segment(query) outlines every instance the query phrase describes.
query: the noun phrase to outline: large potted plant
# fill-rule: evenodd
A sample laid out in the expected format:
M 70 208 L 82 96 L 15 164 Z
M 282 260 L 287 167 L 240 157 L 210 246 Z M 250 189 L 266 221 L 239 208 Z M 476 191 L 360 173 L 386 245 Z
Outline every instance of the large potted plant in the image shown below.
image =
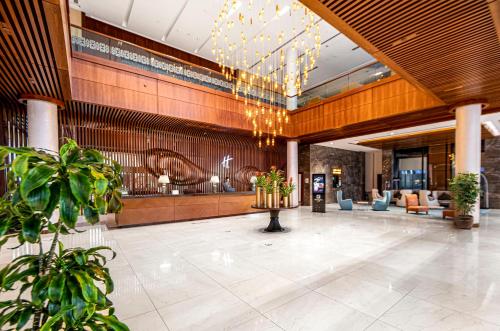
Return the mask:
M 281 194 L 283 198 L 283 207 L 285 208 L 289 208 L 290 202 L 289 198 L 291 193 L 294 191 L 296 185 L 292 184 L 292 178 L 290 178 L 290 180 L 288 182 L 286 181 L 281 184 L 280 188 Z
M 8 173 L 8 191 L 0 201 L 0 246 L 17 241 L 19 246 L 26 243 L 38 245 L 38 254 L 20 256 L 0 270 L 0 293 L 13 291 L 10 299 L 0 301 L 0 329 L 5 330 L 63 330 L 128 330 L 127 326 L 118 320 L 108 296 L 113 290 L 113 282 L 106 264 L 106 250 L 113 253 L 109 247 L 77 248 L 65 248 L 59 238 L 75 229 L 78 217 L 82 211 L 86 221 L 91 224 L 98 223 L 100 214 L 119 212 L 122 207 L 120 189 L 122 184 L 120 175 L 121 167 L 116 163 L 105 158 L 96 150 L 80 148 L 72 139 L 61 147 L 58 155 L 52 155 L 42 151 L 29 148 L 0 147 L 0 165 Z M 52 235 L 52 241 L 48 249 L 42 245 L 41 233 Z M 3 162 L 9 154 L 17 155 L 11 165 Z M 56 208 L 59 216 L 55 217 Z
M 452 197 L 454 205 L 459 215 L 455 219 L 455 227 L 462 229 L 472 229 L 474 219 L 471 214 L 474 210 L 480 191 L 479 186 L 478 175 L 473 173 L 460 173 L 451 180 L 449 184 L 449 188 L 452 193 Z

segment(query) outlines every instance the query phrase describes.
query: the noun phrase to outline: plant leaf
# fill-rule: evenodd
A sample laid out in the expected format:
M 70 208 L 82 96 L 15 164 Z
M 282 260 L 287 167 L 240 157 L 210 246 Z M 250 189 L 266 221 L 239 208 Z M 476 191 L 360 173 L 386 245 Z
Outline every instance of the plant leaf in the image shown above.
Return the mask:
M 66 279 L 65 273 L 61 273 L 55 276 L 54 276 L 50 282 L 48 290 L 48 296 L 51 301 L 56 302 L 57 302 L 61 300 Z
M 125 324 L 121 322 L 113 315 L 109 316 L 105 316 L 100 314 L 95 314 L 95 319 L 103 323 L 110 328 L 115 331 L 129 331 L 129 329 L 126 324 Z
M 96 195 L 101 196 L 105 194 L 107 190 L 108 184 L 108 180 L 105 178 L 99 178 L 101 179 L 97 179 L 94 184 L 95 186 L 95 191 Z
M 91 185 L 88 177 L 83 174 L 79 171 L 77 172 L 69 172 L 69 179 L 71 192 L 78 202 L 82 204 L 87 205 L 89 201 L 89 197 L 91 192 Z
M 18 155 L 14 160 L 12 164 L 12 168 L 16 176 L 23 177 L 28 170 L 28 163 L 29 157 L 26 155 Z
M 33 311 L 31 307 L 26 307 L 21 313 L 19 317 L 18 322 L 16 328 L 16 330 L 22 330 L 22 328 L 26 325 L 30 318 L 33 312 Z
M 99 214 L 98 210 L 90 206 L 86 206 L 84 209 L 84 216 L 87 222 L 91 224 L 92 225 L 97 223 L 98 221 L 99 223 Z
M 40 215 L 34 215 L 29 218 L 24 220 L 22 223 L 22 234 L 26 241 L 33 243 L 37 242 L 40 236 L 40 234 L 42 226 L 42 222 L 39 216 Z
M 81 289 L 83 297 L 85 301 L 93 303 L 97 302 L 98 297 L 97 293 L 97 289 L 93 282 L 93 281 L 85 272 L 78 270 L 72 270 L 70 271 L 73 276 L 74 276 L 78 283 Z
M 31 169 L 28 173 L 22 180 L 20 186 L 20 192 L 23 199 L 27 199 L 28 194 L 33 190 L 47 183 L 53 175 L 57 172 L 56 168 L 43 164 Z
M 74 228 L 76 224 L 78 215 L 78 209 L 68 188 L 66 184 L 62 184 L 60 190 L 60 197 L 59 201 L 60 209 L 60 217 L 63 222 L 70 228 Z
M 29 192 L 26 198 L 26 202 L 33 210 L 40 211 L 44 211 L 47 207 L 49 203 L 50 199 L 50 195 L 51 193 L 49 188 L 47 185 L 43 185 Z

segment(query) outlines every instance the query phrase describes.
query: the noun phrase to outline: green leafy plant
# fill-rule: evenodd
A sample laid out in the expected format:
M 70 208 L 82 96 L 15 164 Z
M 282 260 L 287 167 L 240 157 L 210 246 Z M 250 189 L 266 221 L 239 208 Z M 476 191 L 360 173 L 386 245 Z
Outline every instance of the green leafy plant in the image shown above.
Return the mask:
M 264 173 L 263 175 L 257 176 L 256 186 L 259 187 L 265 187 L 267 183 L 266 180 L 266 176 Z
M 274 187 L 273 186 L 273 182 L 270 177 L 266 177 L 266 182 L 264 188 L 267 194 L 272 194 L 273 192 Z
M 280 187 L 280 192 L 283 197 L 288 197 L 295 189 L 295 184 L 293 184 L 291 178 L 289 179 L 291 180 L 283 182 Z
M 113 282 L 106 266 L 107 258 L 103 253 L 108 250 L 114 254 L 109 247 L 79 248 L 65 249 L 59 238 L 60 234 L 65 235 L 75 229 L 78 217 L 82 211 L 87 223 L 94 224 L 99 221 L 99 215 L 109 212 L 119 212 L 122 208 L 120 188 L 122 184 L 120 164 L 104 158 L 97 150 L 80 148 L 72 139 L 61 147 L 58 156 L 30 148 L 20 148 L 0 147 L 0 161 L 2 168 L 8 171 L 8 191 L 0 201 L 0 247 L 13 238 L 21 245 L 27 243 L 38 244 L 38 254 L 20 256 L 0 270 L 0 293 L 14 291 L 13 299 L 0 302 L 0 329 L 5 330 L 20 330 L 28 328 L 34 330 L 128 330 L 127 326 L 116 318 L 111 302 L 107 297 L 113 290 Z M 53 235 L 50 248 L 45 251 L 41 239 L 41 232 L 47 232 Z M 5 163 L 6 156 L 11 153 L 17 156 L 11 164 Z M 59 218 L 52 220 L 55 209 L 59 209 Z
M 279 186 L 284 180 L 283 172 L 282 170 L 278 170 L 275 168 L 271 168 L 270 173 L 269 171 L 268 177 L 270 178 L 271 182 L 277 182 L 275 183 Z
M 450 180 L 449 187 L 452 194 L 454 203 L 457 210 L 461 216 L 469 216 L 474 210 L 475 204 L 479 195 L 480 191 L 478 177 L 478 175 L 473 173 L 460 173 Z

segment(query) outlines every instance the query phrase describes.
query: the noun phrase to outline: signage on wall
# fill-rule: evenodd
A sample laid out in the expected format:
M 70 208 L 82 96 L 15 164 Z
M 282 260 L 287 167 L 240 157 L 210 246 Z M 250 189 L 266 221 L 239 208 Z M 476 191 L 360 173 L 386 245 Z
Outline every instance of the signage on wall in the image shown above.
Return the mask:
M 98 41 L 82 36 L 73 35 L 71 39 L 73 45 L 76 45 L 83 49 L 93 50 L 105 55 L 110 55 L 115 58 L 134 62 L 141 65 L 145 65 L 165 72 L 171 75 L 179 75 L 187 78 L 196 80 L 218 86 L 230 90 L 233 88 L 233 83 L 219 78 L 204 74 L 180 65 L 149 53 L 142 54 L 119 47 L 120 42 L 116 42 L 116 45 L 108 45 L 107 43 Z
M 224 155 L 223 162 L 222 160 L 221 164 L 223 167 L 224 168 L 229 169 L 229 161 L 233 160 L 233 159 L 229 154 L 225 156 Z

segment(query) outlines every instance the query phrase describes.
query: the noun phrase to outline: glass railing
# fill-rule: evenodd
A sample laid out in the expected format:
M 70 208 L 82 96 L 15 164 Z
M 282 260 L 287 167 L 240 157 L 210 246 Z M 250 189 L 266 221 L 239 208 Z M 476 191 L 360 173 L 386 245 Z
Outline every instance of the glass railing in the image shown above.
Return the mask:
M 298 107 L 302 107 L 322 100 L 335 95 L 354 89 L 358 87 L 372 83 L 393 75 L 393 72 L 387 67 L 380 62 L 376 62 L 363 67 L 348 73 L 315 87 L 305 91 L 298 98 Z
M 80 52 L 116 62 L 125 64 L 148 71 L 161 74 L 200 85 L 217 90 L 232 93 L 233 86 L 233 82 L 220 73 L 209 69 L 188 64 L 178 59 L 150 51 L 137 45 L 116 39 L 88 30 L 80 28 L 75 26 L 71 26 L 71 38 L 72 50 L 76 52 Z M 284 107 L 285 103 L 282 97 L 278 96 L 278 104 Z M 265 101 L 269 100 L 269 93 L 264 91 Z M 253 92 L 254 97 L 261 94 L 261 90 Z M 243 97 L 243 92 L 239 94 Z

